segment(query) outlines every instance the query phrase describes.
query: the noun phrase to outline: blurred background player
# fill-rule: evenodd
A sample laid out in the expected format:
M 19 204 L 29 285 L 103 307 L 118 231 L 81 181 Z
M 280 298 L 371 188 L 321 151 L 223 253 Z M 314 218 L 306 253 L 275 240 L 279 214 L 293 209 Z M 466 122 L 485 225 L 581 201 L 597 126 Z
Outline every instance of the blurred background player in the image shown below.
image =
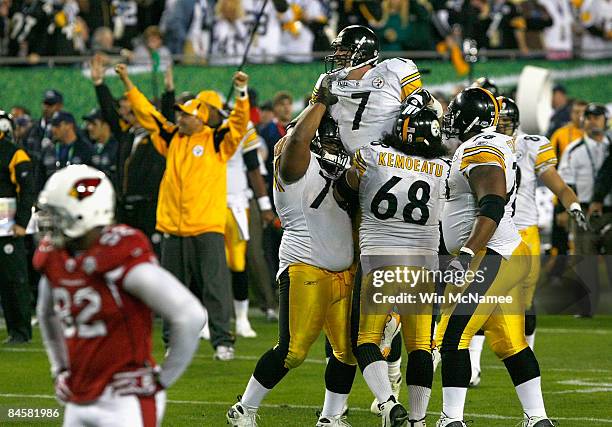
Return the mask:
M 523 409 L 525 427 L 552 427 L 553 423 L 547 418 L 541 390 L 541 382 L 538 362 L 525 337 L 524 303 L 517 292 L 529 273 L 531 260 L 529 251 L 512 220 L 516 196 L 517 160 L 512 149 L 512 138 L 495 132 L 499 117 L 499 104 L 490 91 L 480 88 L 468 88 L 459 93 L 450 104 L 444 118 L 443 131 L 447 139 L 458 139 L 462 142 L 454 155 L 447 181 L 448 189 L 442 219 L 444 239 L 448 252 L 454 256 L 446 268 L 446 272 L 462 279 L 468 270 L 482 272 L 482 279 L 471 281 L 466 287 L 464 282 L 456 280 L 446 285 L 445 296 L 457 292 L 464 295 L 489 296 L 515 295 L 512 304 L 478 303 L 447 303 L 443 305 L 435 342 L 440 343 L 442 362 L 443 408 L 436 427 L 465 427 L 463 420 L 465 400 L 471 376 L 469 345 L 476 332 L 483 328 L 495 353 L 504 363 L 511 377 Z
M 115 196 L 111 181 L 101 172 L 86 165 L 72 165 L 54 174 L 47 182 L 39 198 L 39 205 L 50 229 L 35 255 L 35 267 L 42 273 L 37 311 L 43 339 L 51 366 L 57 399 L 66 404 L 64 426 L 102 425 L 125 426 L 142 426 L 161 425 L 166 401 L 165 389 L 172 385 L 186 369 L 198 347 L 198 334 L 206 320 L 203 308 L 194 296 L 167 271 L 159 267 L 147 238 L 140 232 L 127 226 L 113 225 Z M 158 366 L 152 356 L 153 311 L 169 323 L 170 343 L 163 365 Z
M 500 107 L 500 112 L 497 132 L 514 138 L 515 153 L 518 162 L 517 173 L 517 193 L 513 221 L 517 227 L 523 241 L 529 247 L 532 259 L 530 272 L 522 284 L 521 295 L 526 300 L 525 327 L 526 340 L 533 351 L 536 327 L 536 314 L 533 301 L 536 288 L 540 275 L 540 263 L 541 251 L 538 224 L 538 213 L 536 207 L 536 185 L 538 179 L 557 196 L 562 204 L 583 231 L 587 231 L 587 222 L 576 195 L 570 187 L 561 179 L 555 167 L 557 160 L 553 147 L 546 137 L 538 135 L 519 134 L 520 117 L 518 107 L 512 99 L 500 96 L 497 100 Z M 484 341 L 484 335 L 475 335 L 470 344 L 470 359 L 472 370 L 471 386 L 480 383 L 480 359 Z
M 25 243 L 26 230 L 32 214 L 32 206 L 35 200 L 34 179 L 31 160 L 24 150 L 16 146 L 13 141 L 13 117 L 0 109 L 0 300 L 8 334 L 3 344 L 26 344 L 32 339 L 31 316 L 31 297 L 28 278 L 28 261 Z
M 582 208 L 586 211 L 593 197 L 596 178 L 609 152 L 611 143 L 610 138 L 606 133 L 608 129 L 608 112 L 604 105 L 592 103 L 587 106 L 583 116 L 584 136 L 567 147 L 560 161 L 559 173 L 568 185 L 574 187 Z M 598 267 L 599 255 L 607 255 L 612 247 L 612 235 L 604 230 L 612 221 L 612 195 L 608 194 L 603 200 L 601 209 L 590 215 L 590 230 L 577 232 L 576 226 L 580 225 L 573 220 L 570 229 L 574 233 L 575 254 L 581 256 L 581 260 L 577 265 L 577 271 L 582 283 L 582 293 L 578 315 L 582 317 L 592 317 L 595 313 L 599 302 L 600 286 L 600 273 Z M 606 276 L 609 281 L 612 276 L 612 266 L 608 257 L 604 257 L 606 264 Z
M 343 414 L 356 371 L 356 361 L 351 350 L 350 327 L 351 294 L 354 275 L 349 271 L 353 261 L 353 251 L 350 219 L 333 198 L 332 185 L 346 166 L 348 158 L 339 141 L 336 125 L 329 116 L 325 117 L 327 106 L 334 100 L 323 90 L 313 104 L 304 109 L 291 133 L 279 141 L 275 148 L 274 198 L 277 211 L 284 228 L 280 251 L 280 268 L 277 277 L 280 294 L 279 323 L 279 343 L 260 358 L 242 397 L 227 413 L 227 421 L 234 426 L 255 426 L 258 408 L 265 397 L 284 377 L 290 370 L 301 365 L 323 329 L 334 350 L 326 367 L 325 380 L 326 386 L 325 401 L 317 426 L 349 427 Z M 333 134 L 334 138 L 323 137 Z
M 383 287 L 376 287 L 373 280 L 377 273 L 391 271 L 400 267 L 404 273 L 408 269 L 425 274 L 438 269 L 439 221 L 442 206 L 441 198 L 448 169 L 447 164 L 438 158 L 448 154 L 442 143 L 440 122 L 433 110 L 425 108 L 408 114 L 400 113 L 393 133 L 384 135 L 381 140 L 359 148 L 355 154 L 355 164 L 336 182 L 335 193 L 341 200 L 347 201 L 358 197 L 362 215 L 359 233 L 361 263 L 363 274 L 356 356 L 365 380 L 379 403 L 383 426 L 402 426 L 407 419 L 411 427 L 424 427 L 426 413 L 433 381 L 432 344 L 432 324 L 433 303 L 419 303 L 394 308 L 393 304 L 383 303 L 377 304 L 372 301 L 374 290 L 390 296 L 408 292 L 418 295 L 432 294 L 435 290 L 433 281 L 425 276 L 414 284 L 385 282 Z M 388 316 L 394 310 L 398 311 L 402 326 L 401 331 L 408 356 L 406 379 L 408 385 L 410 408 L 409 415 L 398 401 L 389 378 L 388 368 L 379 346 Z

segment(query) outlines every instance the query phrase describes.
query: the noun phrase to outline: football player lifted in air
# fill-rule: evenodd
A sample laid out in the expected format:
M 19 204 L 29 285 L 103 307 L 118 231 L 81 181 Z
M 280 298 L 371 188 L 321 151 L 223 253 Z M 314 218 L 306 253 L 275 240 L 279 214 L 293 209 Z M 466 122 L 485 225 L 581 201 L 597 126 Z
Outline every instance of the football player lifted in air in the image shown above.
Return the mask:
M 542 394 L 539 364 L 525 337 L 524 305 L 520 294 L 521 288 L 531 269 L 531 258 L 529 248 L 523 241 L 512 219 L 516 194 L 517 163 L 512 138 L 495 131 L 499 116 L 499 104 L 491 92 L 481 88 L 468 88 L 459 93 L 450 104 L 443 122 L 443 132 L 448 139 L 458 138 L 462 143 L 454 154 L 447 182 L 448 190 L 442 218 L 444 240 L 449 253 L 455 256 L 446 268 L 454 277 L 471 281 L 467 283 L 457 280 L 446 286 L 445 297 L 462 292 L 466 298 L 476 298 L 476 302 L 460 303 L 447 301 L 442 307 L 442 315 L 438 327 L 436 341 L 441 344 L 443 395 L 443 410 L 436 427 L 464 427 L 463 414 L 466 395 L 471 373 L 469 347 L 471 339 L 479 329 L 483 329 L 496 355 L 503 360 L 513 382 L 524 412 L 523 427 L 548 427 L 554 424 L 547 418 Z M 515 296 L 512 303 L 503 303 L 481 298 Z M 473 273 L 469 279 L 468 270 Z
M 420 74 L 416 66 L 412 61 L 401 58 L 393 58 L 379 62 L 379 43 L 376 35 L 369 27 L 354 25 L 342 29 L 331 45 L 333 53 L 325 58 L 327 72 L 321 75 L 315 87 L 314 96 L 322 85 L 328 87 L 333 95 L 338 96 L 338 102 L 330 106 L 329 111 L 338 124 L 342 143 L 351 156 L 362 146 L 378 140 L 386 133 L 392 133 L 403 101 L 410 95 L 414 94 L 410 101 L 415 110 L 426 105 L 432 106 L 441 118 L 441 105 L 423 89 Z
M 517 159 L 517 192 L 515 213 L 513 220 L 518 229 L 522 239 L 529 247 L 532 258 L 531 269 L 529 274 L 523 283 L 523 296 L 526 300 L 525 331 L 527 341 L 532 350 L 534 348 L 536 321 L 535 309 L 533 305 L 533 299 L 536 287 L 540 274 L 540 240 L 538 226 L 538 212 L 536 208 L 536 189 L 537 179 L 541 180 L 558 198 L 581 229 L 586 230 L 588 226 L 577 197 L 573 190 L 564 182 L 554 166 L 558 163 L 555 152 L 550 142 L 546 137 L 538 135 L 518 134 L 519 124 L 519 112 L 518 107 L 512 99 L 500 96 L 497 100 L 500 106 L 500 115 L 497 127 L 497 132 L 514 138 L 515 152 Z M 470 346 L 470 359 L 472 367 L 472 382 L 480 380 L 480 358 L 484 342 L 484 335 L 480 340 L 475 335 Z
M 39 197 L 39 204 L 43 217 L 41 221 L 50 224 L 50 232 L 43 239 L 34 257 L 34 265 L 42 273 L 37 311 L 41 332 L 51 365 L 57 399 L 66 404 L 63 426 L 160 426 L 165 407 L 165 389 L 173 384 L 186 369 L 198 347 L 198 334 L 206 320 L 203 308 L 194 296 L 167 271 L 159 267 L 148 239 L 140 231 L 124 225 L 114 225 L 115 196 L 112 184 L 104 173 L 85 165 L 72 165 L 57 172 L 50 177 Z M 164 363 L 159 367 L 152 356 L 153 313 L 158 314 L 170 324 L 170 344 Z
M 259 360 L 240 401 L 230 408 L 226 418 L 232 426 L 256 426 L 257 411 L 263 399 L 290 370 L 299 366 L 305 359 L 311 346 L 323 330 L 331 343 L 333 354 L 327 365 L 325 377 L 326 386 L 325 401 L 317 426 L 349 427 L 343 414 L 356 371 L 356 360 L 352 352 L 350 336 L 350 319 L 351 297 L 354 277 L 350 268 L 353 262 L 353 247 L 350 218 L 334 199 L 332 185 L 345 168 L 350 158 L 339 141 L 337 125 L 326 113 L 326 106 L 336 101 L 334 97 L 323 89 L 312 104 L 302 112 L 295 125 L 275 146 L 274 161 L 274 184 L 273 188 L 275 205 L 284 230 L 279 252 L 280 266 L 277 278 L 279 289 L 279 343 L 263 355 Z
M 439 158 L 448 153 L 442 143 L 440 122 L 433 110 L 424 108 L 411 114 L 401 113 L 391 134 L 387 134 L 381 139 L 357 150 L 353 166 L 340 177 L 335 188 L 335 196 L 345 203 L 358 197 L 362 215 L 359 231 L 360 255 L 364 278 L 361 285 L 359 327 L 357 342 L 357 358 L 365 380 L 379 403 L 383 426 L 404 426 L 407 419 L 411 427 L 424 427 L 426 412 L 431 392 L 433 376 L 432 348 L 432 324 L 433 302 L 421 303 L 393 304 L 376 297 L 376 292 L 388 297 L 410 292 L 420 301 L 418 294 L 433 294 L 435 290 L 433 279 L 426 274 L 438 270 L 439 221 L 442 206 L 441 202 L 448 165 Z M 407 378 L 410 407 L 409 414 L 394 396 L 387 366 L 379 349 L 379 345 L 388 314 L 394 310 L 399 313 L 402 325 L 401 330 L 408 355 Z M 415 281 L 390 280 L 381 285 L 375 281 L 399 268 L 403 273 L 409 270 L 415 273 Z

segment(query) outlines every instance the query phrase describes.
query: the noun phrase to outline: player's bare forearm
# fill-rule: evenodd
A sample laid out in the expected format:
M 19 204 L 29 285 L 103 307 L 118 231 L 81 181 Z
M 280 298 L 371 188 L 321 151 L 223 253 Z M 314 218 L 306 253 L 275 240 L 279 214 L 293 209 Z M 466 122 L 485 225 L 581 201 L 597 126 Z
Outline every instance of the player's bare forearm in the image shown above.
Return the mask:
M 563 180 L 555 168 L 551 167 L 540 175 L 542 181 L 559 199 L 563 206 L 567 209 L 574 203 L 580 203 L 575 193 Z
M 265 182 L 259 170 L 260 169 L 256 169 L 248 171 L 247 175 L 252 188 L 256 198 L 268 196 Z
M 478 200 L 481 201 L 486 198 L 503 198 L 504 201 L 506 197 L 506 184 L 504 170 L 496 166 L 483 165 L 475 168 L 471 171 L 469 178 L 470 186 L 474 192 Z M 491 214 L 487 206 L 487 212 L 481 207 L 469 237 L 464 245 L 476 253 L 483 249 L 487 244 L 497 229 L 498 222 L 491 218 Z
M 310 144 L 315 135 L 321 120 L 326 111 L 326 106 L 318 102 L 308 106 L 300 116 L 290 135 L 288 136 L 280 157 L 280 166 L 279 170 L 281 178 L 288 183 L 294 182 L 300 179 L 305 173 L 310 163 Z

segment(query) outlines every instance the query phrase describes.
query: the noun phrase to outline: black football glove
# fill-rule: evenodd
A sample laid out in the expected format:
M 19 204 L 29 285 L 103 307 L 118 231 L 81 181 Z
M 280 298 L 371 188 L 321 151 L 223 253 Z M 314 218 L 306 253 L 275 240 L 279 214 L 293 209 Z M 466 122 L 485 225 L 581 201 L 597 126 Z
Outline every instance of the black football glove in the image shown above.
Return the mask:
M 424 90 L 412 94 L 406 98 L 402 104 L 401 109 L 402 107 L 401 114 L 404 116 L 411 116 L 415 114 L 419 111 L 423 109 L 431 100 L 431 96 L 428 91 Z
M 321 74 L 316 84 L 311 97 L 311 102 L 315 103 L 318 102 L 328 107 L 338 102 L 338 97 L 331 93 L 331 85 L 333 78 L 330 74 Z

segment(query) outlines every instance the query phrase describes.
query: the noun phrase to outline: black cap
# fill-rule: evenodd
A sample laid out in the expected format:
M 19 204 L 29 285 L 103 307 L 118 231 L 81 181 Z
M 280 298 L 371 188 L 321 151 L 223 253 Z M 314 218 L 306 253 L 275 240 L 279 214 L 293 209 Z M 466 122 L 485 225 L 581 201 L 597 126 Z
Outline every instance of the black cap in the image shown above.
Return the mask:
M 585 110 L 584 114 L 585 116 L 589 115 L 593 115 L 598 116 L 602 115 L 607 117 L 608 113 L 606 106 L 605 106 L 601 104 L 594 103 L 590 103 Z
M 567 94 L 567 91 L 564 85 L 560 84 L 555 84 L 553 88 L 553 92 L 557 92 L 557 91 L 562 93 Z
M 61 103 L 63 103 L 63 95 L 58 91 L 54 89 L 49 90 L 45 91 L 43 98 L 43 103 L 49 105 L 53 105 Z
M 51 119 L 51 126 L 57 126 L 61 124 L 63 122 L 67 123 L 76 124 L 76 122 L 74 117 L 71 113 L 64 111 L 60 111 L 55 113 L 54 113 Z
M 103 117 L 101 113 L 100 109 L 93 109 L 86 115 L 82 116 L 83 121 L 89 121 L 100 120 L 104 121 Z

